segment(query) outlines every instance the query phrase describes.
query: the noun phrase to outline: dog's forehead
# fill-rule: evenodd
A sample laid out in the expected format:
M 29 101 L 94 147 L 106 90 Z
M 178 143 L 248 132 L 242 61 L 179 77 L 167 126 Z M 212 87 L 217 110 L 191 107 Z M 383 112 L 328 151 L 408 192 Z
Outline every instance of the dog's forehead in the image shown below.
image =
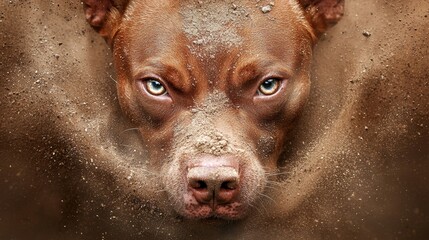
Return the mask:
M 291 0 L 256 0 L 187 0 L 183 1 L 169 0 L 164 0 L 158 1 L 149 0 L 145 1 L 132 1 L 125 15 L 125 22 L 135 22 L 133 31 L 145 31 L 141 35 L 146 38 L 150 36 L 156 36 L 160 42 L 159 37 L 168 35 L 171 38 L 179 39 L 183 34 L 188 41 L 188 47 L 193 53 L 205 51 L 213 57 L 215 53 L 249 44 L 256 32 L 265 37 L 276 36 L 288 36 L 293 37 L 291 33 L 282 34 L 278 34 L 289 29 L 294 29 L 293 22 L 305 22 L 301 11 L 295 1 Z
M 202 52 L 199 50 L 205 50 L 206 53 L 212 56 L 217 53 L 220 49 L 238 47 L 242 45 L 243 41 L 242 37 L 239 32 L 248 18 L 250 18 L 251 9 L 237 0 L 235 4 L 231 1 L 221 1 L 205 0 L 203 1 L 192 1 L 183 3 L 180 9 L 180 13 L 183 18 L 183 31 L 190 43 L 188 48 L 193 52 Z

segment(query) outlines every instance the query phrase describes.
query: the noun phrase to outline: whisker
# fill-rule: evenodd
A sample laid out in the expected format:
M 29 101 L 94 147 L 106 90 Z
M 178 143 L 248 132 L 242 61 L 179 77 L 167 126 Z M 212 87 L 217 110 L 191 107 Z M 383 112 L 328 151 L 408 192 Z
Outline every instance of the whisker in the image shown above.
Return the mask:
M 268 210 L 266 206 L 266 204 L 261 204 L 262 207 L 264 211 L 264 215 L 268 214 Z
M 129 131 L 139 130 L 139 128 L 130 128 L 125 130 L 124 130 L 119 134 L 122 134 Z
M 277 204 L 277 203 L 274 199 L 267 195 L 263 193 L 259 193 L 259 195 L 268 199 L 272 201 L 272 202 Z
M 270 189 L 279 189 L 277 188 L 279 187 L 275 186 L 266 185 L 265 188 Z
M 277 173 L 265 173 L 266 176 L 277 176 L 286 175 L 289 173 L 285 172 L 279 172 Z
M 261 213 L 261 210 L 257 207 L 252 204 L 249 203 L 249 206 L 254 209 L 256 209 L 259 213 L 260 215 L 264 215 L 262 211 Z
M 117 84 L 119 83 L 109 74 L 109 78 L 112 80 Z
M 283 185 L 279 182 L 275 181 L 267 181 L 266 183 L 267 185 L 272 187 L 275 186 L 279 186 Z
M 142 168 L 141 169 L 135 170 L 133 171 L 136 173 L 142 172 L 148 175 L 149 178 L 155 178 L 159 177 L 159 173 L 153 172 L 149 170 Z M 154 179 L 150 179 L 148 180 L 152 180 Z

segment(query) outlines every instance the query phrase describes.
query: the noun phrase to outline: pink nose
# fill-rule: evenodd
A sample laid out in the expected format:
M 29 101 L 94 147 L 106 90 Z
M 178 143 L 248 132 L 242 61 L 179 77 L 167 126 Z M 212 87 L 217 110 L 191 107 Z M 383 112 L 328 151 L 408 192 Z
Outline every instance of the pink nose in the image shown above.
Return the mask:
M 187 177 L 189 189 L 191 190 L 194 197 L 199 203 L 208 204 L 206 203 L 225 204 L 232 202 L 239 192 L 239 180 L 238 165 L 233 161 L 226 159 L 213 157 L 201 159 L 198 164 L 196 164 L 188 169 Z

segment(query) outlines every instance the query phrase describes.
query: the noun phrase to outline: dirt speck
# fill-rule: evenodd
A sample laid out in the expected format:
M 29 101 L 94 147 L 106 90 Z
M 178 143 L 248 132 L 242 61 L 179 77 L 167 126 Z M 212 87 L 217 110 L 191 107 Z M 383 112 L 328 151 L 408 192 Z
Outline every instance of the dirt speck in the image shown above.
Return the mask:
M 363 36 L 368 37 L 370 37 L 372 34 L 368 31 L 366 30 L 362 32 Z
M 274 5 L 275 4 L 270 3 L 270 4 L 263 6 L 261 8 L 262 13 L 265 13 L 263 14 L 271 12 Z

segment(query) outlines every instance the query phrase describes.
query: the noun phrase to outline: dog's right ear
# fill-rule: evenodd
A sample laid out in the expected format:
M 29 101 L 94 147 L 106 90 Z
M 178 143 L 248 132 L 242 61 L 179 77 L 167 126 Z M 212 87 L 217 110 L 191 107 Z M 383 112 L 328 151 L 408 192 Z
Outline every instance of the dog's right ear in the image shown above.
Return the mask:
M 117 30 L 126 7 L 128 4 L 129 0 L 83 0 L 84 9 L 86 18 L 90 25 L 98 32 L 109 42 L 111 41 Z
M 341 19 L 344 14 L 344 4 L 345 0 L 298 0 L 302 7 L 305 13 L 307 19 L 310 23 L 315 31 L 316 35 L 319 35 L 324 32 L 330 27 L 335 24 Z

